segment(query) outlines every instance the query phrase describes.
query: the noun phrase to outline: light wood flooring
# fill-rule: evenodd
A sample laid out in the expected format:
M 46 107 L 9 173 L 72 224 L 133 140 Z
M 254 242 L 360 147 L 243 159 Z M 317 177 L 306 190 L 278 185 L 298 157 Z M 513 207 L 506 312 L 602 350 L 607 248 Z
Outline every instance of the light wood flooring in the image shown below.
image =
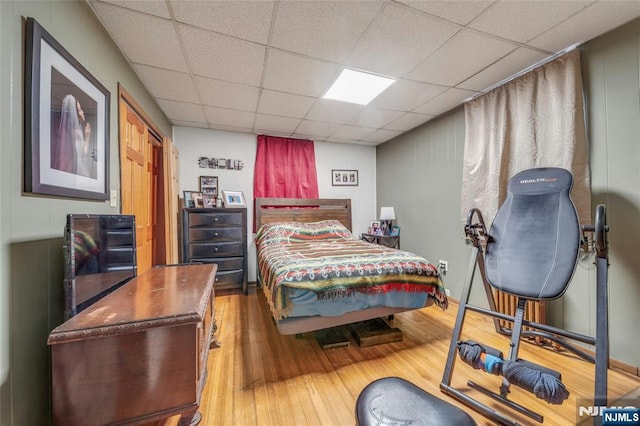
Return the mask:
M 202 425 L 355 425 L 354 407 L 358 394 L 370 381 L 387 376 L 398 376 L 409 380 L 432 394 L 461 407 L 471 414 L 480 425 L 491 424 L 486 418 L 441 392 L 439 388 L 458 305 L 452 303 L 446 312 L 435 306 L 396 315 L 392 326 L 402 329 L 403 341 L 361 348 L 352 340 L 350 347 L 322 349 L 311 332 L 300 337 L 280 335 L 271 320 L 267 305 L 261 291 L 251 286 L 248 297 L 234 292 L 216 295 L 215 303 L 218 337 L 222 346 L 209 352 L 207 383 L 201 399 Z M 577 403 L 584 398 L 592 398 L 594 366 L 565 353 L 559 353 L 524 342 L 519 353 L 522 358 L 560 371 L 571 396 L 561 405 L 551 405 L 529 393 L 513 386 L 510 398 L 542 414 L 547 425 L 571 425 L 577 422 Z M 498 392 L 501 378 L 480 372 L 459 361 L 456 365 L 453 384 L 502 411 L 523 424 L 539 424 L 480 396 L 465 384 L 469 378 Z M 469 312 L 462 339 L 472 339 L 507 352 L 508 339 L 496 333 L 489 318 Z M 610 401 L 640 389 L 640 378 L 611 368 L 608 385 Z

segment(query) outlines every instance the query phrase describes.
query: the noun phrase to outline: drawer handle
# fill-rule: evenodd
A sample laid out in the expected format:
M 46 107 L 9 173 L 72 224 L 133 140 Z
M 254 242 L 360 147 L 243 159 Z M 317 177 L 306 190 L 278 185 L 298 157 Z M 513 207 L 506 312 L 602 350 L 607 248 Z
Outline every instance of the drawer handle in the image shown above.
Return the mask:
M 218 282 L 219 281 L 219 277 L 215 277 L 215 282 Z
M 219 218 L 217 217 L 215 217 L 214 220 L 214 222 L 218 222 Z
M 218 252 L 219 248 L 218 250 L 218 247 L 215 247 L 214 250 L 216 252 Z
M 218 232 L 214 232 L 214 236 L 216 237 L 220 235 L 219 234 Z

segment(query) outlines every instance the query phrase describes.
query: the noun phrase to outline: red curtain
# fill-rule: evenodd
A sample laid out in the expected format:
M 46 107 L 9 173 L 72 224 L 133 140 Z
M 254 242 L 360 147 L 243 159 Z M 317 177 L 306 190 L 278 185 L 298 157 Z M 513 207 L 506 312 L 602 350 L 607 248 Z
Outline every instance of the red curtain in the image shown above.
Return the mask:
M 257 140 L 257 149 L 254 176 L 254 204 L 257 197 L 297 198 L 318 198 L 318 187 L 315 160 L 314 144 L 312 140 L 308 140 L 258 135 Z
M 310 198 L 318 198 L 318 189 L 314 147 L 313 141 L 307 140 L 258 135 L 257 140 L 257 148 L 254 179 L 254 198 L 263 197 Z

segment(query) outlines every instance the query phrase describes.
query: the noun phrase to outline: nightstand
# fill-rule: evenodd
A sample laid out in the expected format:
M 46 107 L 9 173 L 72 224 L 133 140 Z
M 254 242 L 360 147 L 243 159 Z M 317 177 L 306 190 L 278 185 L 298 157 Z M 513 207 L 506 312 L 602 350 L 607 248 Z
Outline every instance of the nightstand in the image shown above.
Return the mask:
M 361 239 L 370 243 L 373 243 L 389 247 L 391 248 L 400 249 L 400 236 L 381 235 L 377 235 L 362 233 L 361 235 Z

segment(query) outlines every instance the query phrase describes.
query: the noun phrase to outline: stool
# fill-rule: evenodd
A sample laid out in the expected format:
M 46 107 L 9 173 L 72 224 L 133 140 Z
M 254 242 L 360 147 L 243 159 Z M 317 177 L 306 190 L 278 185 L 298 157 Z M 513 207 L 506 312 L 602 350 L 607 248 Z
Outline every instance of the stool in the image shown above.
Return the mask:
M 376 425 L 403 424 L 435 426 L 452 425 L 458 426 L 477 425 L 472 417 L 459 408 L 430 394 L 412 383 L 397 377 L 387 377 L 372 382 L 363 389 L 356 402 L 356 424 L 363 426 Z

